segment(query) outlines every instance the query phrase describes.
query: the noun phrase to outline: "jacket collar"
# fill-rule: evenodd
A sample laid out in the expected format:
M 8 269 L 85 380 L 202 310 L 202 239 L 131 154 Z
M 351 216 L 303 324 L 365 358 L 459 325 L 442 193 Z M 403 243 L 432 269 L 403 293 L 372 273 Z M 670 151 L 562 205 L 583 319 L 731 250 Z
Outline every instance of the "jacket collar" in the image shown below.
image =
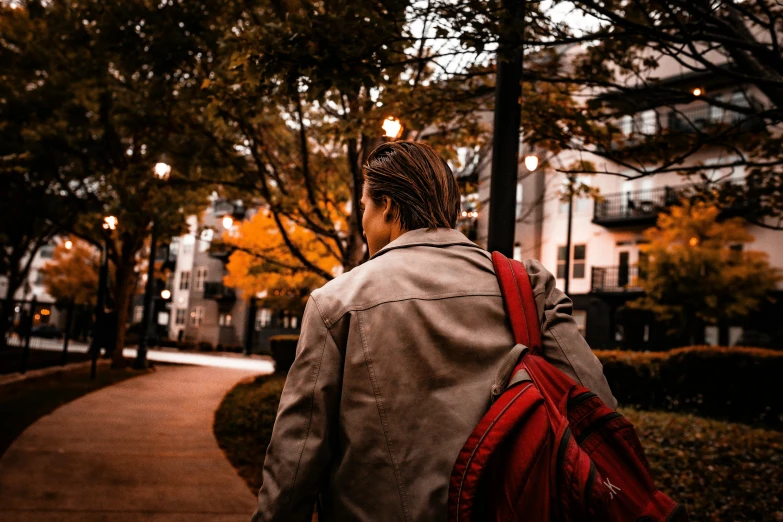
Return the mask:
M 427 246 L 444 247 L 454 245 L 465 245 L 481 249 L 480 247 L 470 240 L 458 230 L 445 228 L 440 228 L 432 230 L 422 228 L 409 231 L 405 233 L 375 253 L 370 259 L 373 259 L 391 250 L 416 246 Z

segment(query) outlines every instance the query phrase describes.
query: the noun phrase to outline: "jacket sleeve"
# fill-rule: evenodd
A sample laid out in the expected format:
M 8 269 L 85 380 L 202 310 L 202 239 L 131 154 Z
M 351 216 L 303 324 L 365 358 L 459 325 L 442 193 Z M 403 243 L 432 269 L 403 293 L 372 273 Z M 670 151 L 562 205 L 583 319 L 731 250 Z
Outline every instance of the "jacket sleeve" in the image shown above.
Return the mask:
M 542 339 L 543 355 L 549 362 L 579 383 L 598 395 L 605 404 L 613 409 L 617 407 L 617 402 L 612 394 L 603 372 L 602 365 L 581 334 L 572 316 L 572 301 L 565 293 L 556 288 L 556 281 L 553 275 L 545 269 L 539 261 L 529 260 L 524 263 L 529 275 L 539 315 L 542 319 Z
M 291 521 L 310 521 L 320 487 L 324 483 L 332 456 L 331 444 L 336 440 L 337 414 L 339 403 L 343 358 L 321 316 L 315 299 L 311 296 L 305 308 L 295 360 L 287 376 L 263 468 L 258 508 L 252 518 L 252 522 Z

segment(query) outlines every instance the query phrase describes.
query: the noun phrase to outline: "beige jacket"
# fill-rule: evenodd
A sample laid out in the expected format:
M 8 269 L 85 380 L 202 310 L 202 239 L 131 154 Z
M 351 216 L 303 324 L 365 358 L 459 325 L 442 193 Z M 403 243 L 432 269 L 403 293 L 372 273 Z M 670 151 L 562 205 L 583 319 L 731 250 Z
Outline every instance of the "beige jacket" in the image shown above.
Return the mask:
M 490 391 L 499 368 L 514 342 L 489 253 L 475 245 L 457 230 L 409 231 L 375 254 L 370 261 L 342 275 L 313 293 L 305 310 L 295 363 L 288 374 L 265 462 L 258 509 L 252 521 L 309 521 L 319 492 L 326 521 L 445 521 L 449 473 L 466 439 L 490 405 Z M 571 300 L 555 286 L 554 277 L 537 261 L 526 261 L 542 325 L 544 355 L 557 367 L 598 394 L 611 407 L 617 406 L 602 372 L 602 367 L 571 319 Z

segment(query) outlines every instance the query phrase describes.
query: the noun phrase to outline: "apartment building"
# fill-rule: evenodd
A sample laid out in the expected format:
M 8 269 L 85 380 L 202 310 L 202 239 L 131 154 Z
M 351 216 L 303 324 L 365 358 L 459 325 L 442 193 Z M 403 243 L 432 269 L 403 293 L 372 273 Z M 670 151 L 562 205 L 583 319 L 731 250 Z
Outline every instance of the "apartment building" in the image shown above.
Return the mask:
M 567 178 L 551 169 L 539 168 L 530 172 L 522 164 L 518 173 L 516 238 L 514 258 L 538 258 L 557 278 L 557 286 L 562 289 L 565 282 L 566 256 L 570 254 L 569 294 L 574 302 L 573 316 L 592 348 L 614 348 L 620 346 L 637 349 L 658 349 L 667 341 L 663 331 L 650 314 L 630 313 L 624 307 L 625 303 L 642 295 L 639 287 L 635 286 L 641 247 L 645 242 L 644 231 L 655 224 L 659 213 L 677 202 L 693 181 L 676 173 L 659 174 L 630 181 L 618 176 L 602 174 L 582 177 L 578 181 L 599 189 L 602 199 L 580 198 L 573 201 L 571 252 L 566 252 L 569 204 L 561 201 L 559 196 Z M 631 139 L 628 147 L 633 147 L 633 135 L 660 133 L 688 133 L 714 125 L 740 122 L 742 116 L 696 100 L 673 111 L 665 108 L 652 108 L 623 118 L 618 124 Z M 781 332 L 772 332 L 773 339 L 764 339 L 783 314 L 783 288 L 778 288 L 777 303 L 765 304 L 759 312 L 736 324 L 705 328 L 705 343 L 722 344 L 781 342 Z M 700 89 L 738 104 L 766 104 L 764 96 L 754 88 L 740 85 L 727 85 L 710 76 L 687 74 L 674 63 L 662 62 L 659 77 L 671 87 L 690 91 Z M 723 150 L 706 148 L 688 160 L 689 165 L 700 163 L 708 167 L 703 173 L 712 179 L 741 184 L 747 174 L 741 166 L 732 170 L 712 168 L 708 166 L 729 163 L 734 159 Z M 748 224 L 747 230 L 756 240 L 745 248 L 767 253 L 772 266 L 783 268 L 783 232 Z M 488 230 L 488 204 L 484 204 L 479 217 L 477 243 L 486 247 Z M 567 165 L 579 158 L 603 164 L 605 160 L 565 151 L 549 164 Z M 479 175 L 479 193 L 482 203 L 489 200 L 490 170 L 486 167 Z M 607 170 L 623 173 L 621 166 L 607 164 Z M 732 210 L 734 215 L 742 215 L 744 202 Z M 756 130 L 752 121 L 744 127 L 748 133 Z M 523 154 L 534 152 L 523 146 Z
M 214 200 L 200 217 L 192 216 L 188 219 L 189 233 L 174 238 L 170 247 L 173 270 L 168 286 L 171 295 L 165 304 L 167 313 L 160 317 L 167 321 L 168 338 L 189 343 L 206 343 L 212 346 L 237 347 L 256 352 L 268 350 L 268 337 L 280 334 L 298 334 L 300 317 L 285 310 L 279 311 L 265 306 L 265 295 L 243 296 L 239 290 L 226 286 L 223 282 L 230 251 L 220 240 L 226 234 L 231 234 L 237 222 L 251 218 L 256 210 L 245 208 L 240 201 Z M 141 314 L 141 309 L 137 307 L 136 312 Z

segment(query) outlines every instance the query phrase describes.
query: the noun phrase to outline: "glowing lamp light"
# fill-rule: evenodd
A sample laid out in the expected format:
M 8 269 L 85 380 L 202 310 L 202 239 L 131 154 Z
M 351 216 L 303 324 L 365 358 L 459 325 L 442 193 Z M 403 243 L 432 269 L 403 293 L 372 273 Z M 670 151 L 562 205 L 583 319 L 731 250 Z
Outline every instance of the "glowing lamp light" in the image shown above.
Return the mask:
M 51 313 L 49 309 L 42 309 L 40 312 L 41 315 L 46 316 L 50 315 Z
M 692 92 L 693 95 L 699 97 L 697 96 L 701 96 L 703 94 L 703 90 L 700 88 L 694 88 Z
M 699 239 L 696 237 L 692 237 L 689 241 L 690 246 L 694 247 L 698 245 L 699 243 Z
M 162 162 L 158 162 L 154 167 L 154 173 L 157 178 L 162 179 L 167 179 L 171 171 L 171 166 Z
M 168 289 L 164 289 L 161 293 L 161 297 L 165 300 L 167 300 L 171 298 L 171 293 Z
M 107 230 L 116 230 L 118 223 L 118 219 L 114 216 L 108 216 L 104 218 L 103 228 Z
M 229 229 L 232 227 L 234 219 L 230 216 L 224 216 L 222 220 L 222 224 L 225 229 Z
M 527 169 L 532 172 L 533 171 L 537 168 L 538 164 L 539 161 L 537 156 L 533 155 L 529 155 L 525 157 L 524 162 Z
M 401 122 L 397 119 L 391 116 L 390 116 L 383 122 L 382 127 L 385 132 L 385 136 L 389 138 L 396 138 L 400 136 L 402 131 L 402 126 Z
M 67 240 L 64 244 L 64 247 L 68 250 L 72 249 L 73 245 L 73 243 L 71 240 Z

